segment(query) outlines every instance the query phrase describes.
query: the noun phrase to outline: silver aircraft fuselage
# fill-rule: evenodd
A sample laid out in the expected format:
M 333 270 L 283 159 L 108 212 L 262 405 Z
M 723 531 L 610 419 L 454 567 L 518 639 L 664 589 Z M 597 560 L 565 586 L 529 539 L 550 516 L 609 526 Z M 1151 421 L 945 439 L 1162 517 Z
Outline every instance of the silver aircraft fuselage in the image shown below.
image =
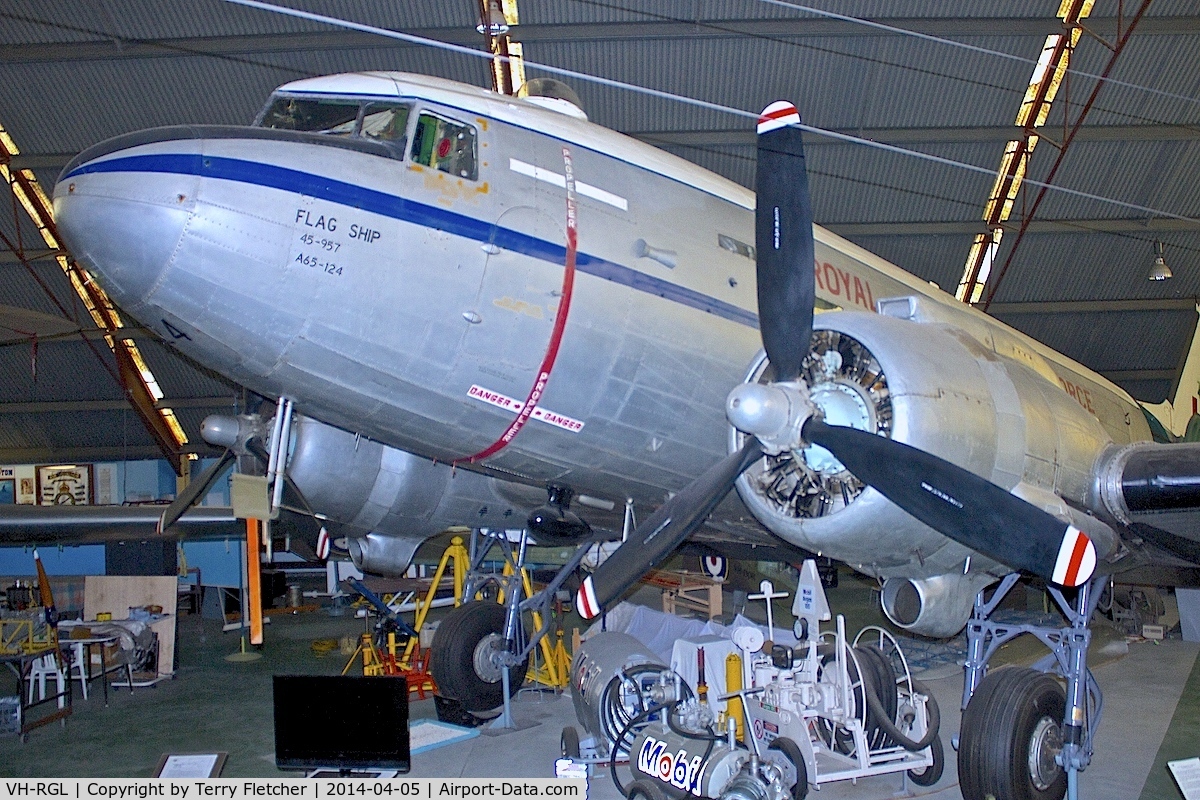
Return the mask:
M 568 485 L 588 495 L 652 508 L 728 452 L 725 395 L 744 378 L 760 347 L 756 319 L 753 194 L 701 168 L 599 126 L 519 100 L 439 79 L 399 73 L 361 73 L 300 81 L 281 88 L 276 96 L 399 103 L 408 107 L 408 130 L 398 147 L 342 136 L 263 128 L 169 128 L 133 134 L 96 146 L 71 163 L 55 188 L 54 205 L 65 240 L 119 306 L 199 362 L 264 395 L 290 397 L 305 415 L 426 458 L 452 462 L 481 451 L 505 431 L 532 386 L 547 348 L 563 287 L 566 217 L 564 148 L 572 161 L 578 201 L 578 269 L 560 352 L 535 415 L 509 445 L 486 461 L 495 470 Z M 817 294 L 827 306 L 872 311 L 884 297 L 917 297 L 931 316 L 964 332 L 999 359 L 1015 362 L 1086 407 L 1106 438 L 1119 444 L 1150 438 L 1140 411 L 1128 395 L 1099 376 L 835 235 L 816 229 Z M 456 174 L 412 147 L 431 120 L 473 136 L 474 154 Z M 726 502 L 717 517 L 748 517 L 738 503 Z

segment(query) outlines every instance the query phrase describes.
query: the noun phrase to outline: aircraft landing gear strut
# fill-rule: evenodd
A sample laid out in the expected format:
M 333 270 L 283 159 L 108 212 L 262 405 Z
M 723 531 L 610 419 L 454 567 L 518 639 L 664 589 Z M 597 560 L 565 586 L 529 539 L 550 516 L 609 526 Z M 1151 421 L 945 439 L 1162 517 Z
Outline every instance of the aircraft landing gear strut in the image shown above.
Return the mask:
M 1068 622 L 1062 627 L 998 623 L 988 618 L 1019 579 L 1016 573 L 1006 576 L 989 599 L 980 591 L 967 627 L 968 653 L 964 668 L 963 717 L 957 744 L 960 783 L 964 800 L 983 800 L 990 795 L 1018 800 L 1060 800 L 1066 792 L 1072 800 L 1077 796 L 1077 775 L 1089 765 L 1092 756 L 1094 736 L 1102 717 L 1103 695 L 1085 660 L 1092 632 L 1087 628 L 1109 576 L 1099 575 L 1077 589 L 1070 600 L 1057 586 L 1047 589 Z M 1003 644 L 1025 633 L 1034 635 L 1052 651 L 1030 668 L 1007 668 L 988 673 L 987 662 Z M 1065 691 L 1054 675 L 1065 680 Z
M 524 681 L 533 649 L 541 644 L 548 659 L 552 651 L 542 642 L 553 625 L 551 609 L 556 592 L 575 570 L 592 545 L 591 541 L 581 544 L 567 562 L 541 591 L 534 592 L 523 576 L 528 533 L 522 530 L 514 541 L 502 530 L 477 529 L 472 533 L 469 550 L 470 565 L 463 589 L 463 605 L 455 609 L 443 619 L 432 644 L 431 668 L 442 696 L 458 703 L 465 711 L 473 713 L 503 709 L 493 727 L 513 728 L 509 699 Z M 501 574 L 486 573 L 481 567 L 495 550 L 506 566 Z M 527 615 L 533 624 L 527 627 L 524 620 Z

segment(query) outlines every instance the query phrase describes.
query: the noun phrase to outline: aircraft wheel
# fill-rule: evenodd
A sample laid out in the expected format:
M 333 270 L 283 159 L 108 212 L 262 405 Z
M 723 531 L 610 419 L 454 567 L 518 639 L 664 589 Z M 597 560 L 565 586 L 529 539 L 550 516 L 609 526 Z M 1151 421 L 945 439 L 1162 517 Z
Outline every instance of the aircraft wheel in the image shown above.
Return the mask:
M 769 749 L 781 752 L 795 768 L 796 780 L 792 788 L 792 800 L 804 800 L 809 790 L 809 784 L 807 772 L 807 765 L 799 746 L 791 739 L 787 737 L 778 737 L 771 742 Z
M 479 712 L 496 708 L 503 703 L 503 670 L 493 661 L 493 655 L 506 647 L 503 632 L 506 612 L 504 607 L 494 603 L 478 601 L 464 604 L 447 615 L 439 626 L 432 645 L 431 670 L 441 695 L 457 700 L 466 711 Z M 527 660 L 510 669 L 510 695 L 515 694 L 523 682 L 528 666 Z
M 943 744 L 940 736 L 931 741 L 931 748 L 933 764 L 919 771 L 913 769 L 906 772 L 912 782 L 920 786 L 927 787 L 936 784 L 943 774 L 945 757 Z
M 647 779 L 641 779 L 631 783 L 627 789 L 626 796 L 629 800 L 666 800 L 666 795 L 662 788 L 652 781 Z
M 1065 707 L 1065 690 L 1052 676 L 1026 668 L 1004 668 L 988 674 L 980 683 L 963 714 L 958 755 L 959 780 L 964 800 L 985 800 L 989 796 L 1011 800 L 1061 800 L 1066 791 L 1066 773 L 1054 760 L 1063 747 L 1061 726 Z
M 560 752 L 563 757 L 574 759 L 578 759 L 581 754 L 579 732 L 574 726 L 567 726 L 562 729 L 560 740 Z

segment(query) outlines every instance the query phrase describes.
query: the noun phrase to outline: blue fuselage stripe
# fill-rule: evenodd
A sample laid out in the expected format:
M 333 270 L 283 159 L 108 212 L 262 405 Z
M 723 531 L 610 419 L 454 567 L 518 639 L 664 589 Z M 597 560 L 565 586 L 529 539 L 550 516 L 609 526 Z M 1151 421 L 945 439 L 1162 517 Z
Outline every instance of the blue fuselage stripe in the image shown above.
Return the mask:
M 193 175 L 257 185 L 312 197 L 482 242 L 491 242 L 503 249 L 560 265 L 565 265 L 565 246 L 494 225 L 489 222 L 358 185 L 305 172 L 254 161 L 213 156 L 178 154 L 157 154 L 120 157 L 83 164 L 64 178 L 86 174 L 120 172 L 143 172 Z M 752 327 L 758 327 L 757 315 L 753 312 L 619 264 L 580 252 L 577 256 L 577 269 L 585 273 Z

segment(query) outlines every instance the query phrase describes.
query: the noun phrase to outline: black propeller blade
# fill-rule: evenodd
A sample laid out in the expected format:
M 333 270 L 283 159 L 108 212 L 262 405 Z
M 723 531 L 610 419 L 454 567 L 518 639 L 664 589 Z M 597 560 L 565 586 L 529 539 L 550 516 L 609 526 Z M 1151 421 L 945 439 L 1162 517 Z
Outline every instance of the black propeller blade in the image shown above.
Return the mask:
M 829 450 L 849 471 L 916 518 L 954 540 L 1011 567 L 1028 571 L 1062 586 L 1076 586 L 1089 579 L 1096 566 L 1095 547 L 1084 533 L 985 479 L 936 456 L 891 439 L 848 427 L 828 425 L 813 418 L 804 424 L 804 438 Z
M 765 351 L 775 371 L 775 380 L 783 382 L 796 380 L 810 348 L 815 297 L 813 216 L 804 157 L 801 129 L 792 126 L 801 121 L 795 106 L 777 101 L 763 110 L 758 123 L 756 185 L 757 206 L 756 223 L 757 300 L 760 331 Z
M 810 346 L 815 289 L 812 214 L 800 130 L 791 126 L 801 119 L 793 104 L 776 102 L 763 110 L 758 125 L 756 251 L 759 321 L 763 344 L 779 381 L 795 380 Z M 743 471 L 763 454 L 758 442 L 751 436 L 743 448 L 716 464 L 647 519 L 579 588 L 577 608 L 587 619 L 595 616 L 698 528 L 729 491 Z
M 221 458 L 197 478 L 191 481 L 165 509 L 158 522 L 156 533 L 161 535 L 197 502 L 208 493 L 217 480 L 237 457 L 232 450 L 226 449 Z
M 577 593 L 577 608 L 584 619 L 594 617 L 680 544 L 702 523 L 727 494 L 743 471 L 763 454 L 757 439 L 749 437 L 741 450 L 730 454 L 669 500 L 630 534 L 629 538 L 584 581 Z

